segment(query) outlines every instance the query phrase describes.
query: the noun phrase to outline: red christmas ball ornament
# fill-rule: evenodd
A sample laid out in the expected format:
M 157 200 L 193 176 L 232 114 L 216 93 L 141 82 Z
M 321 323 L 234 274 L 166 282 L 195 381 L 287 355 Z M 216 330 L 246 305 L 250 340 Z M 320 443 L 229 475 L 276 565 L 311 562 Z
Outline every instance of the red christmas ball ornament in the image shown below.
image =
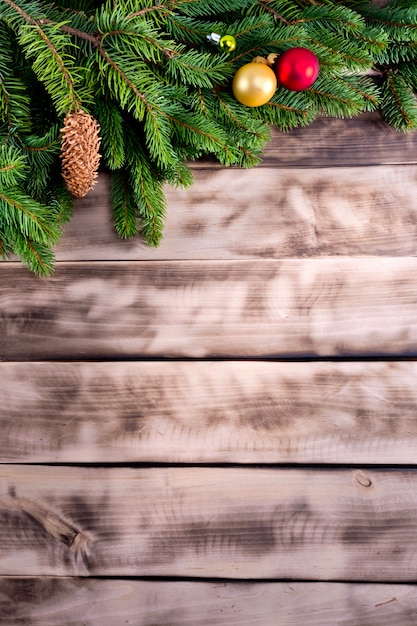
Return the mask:
M 315 54 L 310 49 L 298 47 L 287 50 L 279 56 L 275 64 L 275 70 L 279 84 L 285 88 L 292 91 L 301 91 L 310 87 L 316 81 L 319 71 L 319 61 Z

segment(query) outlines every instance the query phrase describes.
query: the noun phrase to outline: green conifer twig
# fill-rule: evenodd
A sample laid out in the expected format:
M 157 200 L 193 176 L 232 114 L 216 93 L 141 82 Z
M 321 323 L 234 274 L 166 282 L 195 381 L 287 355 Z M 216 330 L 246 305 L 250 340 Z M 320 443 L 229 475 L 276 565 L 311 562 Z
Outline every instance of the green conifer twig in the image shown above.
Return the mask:
M 189 186 L 193 181 L 188 161 L 211 154 L 223 164 L 251 167 L 259 163 L 272 124 L 284 131 L 311 123 L 317 115 L 348 117 L 379 108 L 386 121 L 400 131 L 417 129 L 417 0 L 391 0 L 386 7 L 374 6 L 366 0 L 229 0 L 225 9 L 224 0 L 165 0 L 160 4 L 147 0 L 64 0 L 52 3 L 47 0 L 4 0 L 0 5 L 0 255 L 6 258 L 14 252 L 36 273 L 47 274 L 53 270 L 52 250 L 72 212 L 72 200 L 60 176 L 60 129 L 66 114 L 82 110 L 95 116 L 101 123 L 103 166 L 111 170 L 110 196 L 116 232 L 123 238 L 140 233 L 150 245 L 158 245 L 162 236 L 166 210 L 163 184 Z M 257 109 L 238 104 L 231 91 L 231 81 L 236 70 L 255 56 L 279 55 L 291 47 L 309 47 L 320 59 L 320 74 L 315 84 L 302 92 L 292 92 L 279 86 L 270 101 Z M 206 37 L 212 32 L 233 34 L 238 45 L 230 55 L 210 45 Z

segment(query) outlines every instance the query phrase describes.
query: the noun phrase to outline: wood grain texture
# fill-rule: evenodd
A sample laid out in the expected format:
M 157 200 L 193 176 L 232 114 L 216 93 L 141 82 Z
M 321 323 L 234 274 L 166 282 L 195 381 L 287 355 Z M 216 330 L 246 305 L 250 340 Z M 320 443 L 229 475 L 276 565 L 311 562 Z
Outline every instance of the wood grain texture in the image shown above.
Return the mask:
M 405 134 L 396 131 L 385 123 L 378 111 L 361 115 L 352 119 L 341 120 L 329 117 L 318 117 L 310 126 L 295 129 L 287 133 L 272 129 L 271 140 L 266 146 L 261 167 L 306 167 L 363 166 L 389 164 L 402 164 L 417 163 L 417 132 Z M 194 168 L 203 167 L 220 167 L 217 163 L 200 160 L 192 164 Z
M 0 570 L 3 575 L 74 575 L 219 577 L 245 579 L 278 579 L 407 582 L 415 581 L 417 542 L 417 475 L 415 471 L 278 469 L 166 467 L 140 469 L 28 466 L 4 465 L 0 468 Z
M 56 250 L 57 260 L 120 260 L 289 258 L 335 256 L 413 256 L 417 254 L 417 166 L 386 166 L 365 168 L 289 169 L 264 168 L 253 170 L 201 170 L 195 172 L 195 185 L 189 190 L 166 188 L 168 208 L 163 241 L 157 249 L 148 247 L 139 236 L 122 242 L 114 232 L 109 201 L 107 177 L 103 174 L 94 190 L 78 202 L 73 219 L 65 228 L 64 236 Z
M 414 464 L 417 456 L 417 363 L 403 362 L 342 363 L 208 362 L 0 363 L 0 462 L 122 463 L 131 462 L 196 463 L 291 463 Z
M 343 258 L 336 259 L 220 262 L 155 262 L 82 264 L 61 264 L 53 278 L 43 280 L 35 278 L 22 267 L 14 264 L 6 265 L 0 275 L 0 360 L 78 359 L 133 357 L 293 357 L 377 355 L 413 355 L 417 353 L 417 258 Z
M 0 578 L 0 626 L 125 626 L 129 624 L 136 626 L 279 626 L 299 626 L 304 623 L 313 626 L 415 626 L 417 615 L 417 596 L 415 586 L 410 585 L 325 583 L 263 583 L 199 582 L 173 582 L 130 580 L 105 580 L 64 578 Z

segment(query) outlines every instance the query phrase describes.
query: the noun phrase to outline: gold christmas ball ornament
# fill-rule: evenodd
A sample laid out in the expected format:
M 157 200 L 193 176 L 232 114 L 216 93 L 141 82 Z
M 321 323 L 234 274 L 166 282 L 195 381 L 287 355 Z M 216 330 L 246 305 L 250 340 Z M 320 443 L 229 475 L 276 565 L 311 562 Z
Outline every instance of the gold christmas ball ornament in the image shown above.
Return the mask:
M 219 45 L 220 47 L 224 52 L 229 53 L 235 50 L 236 48 L 236 42 L 235 38 L 231 35 L 227 34 L 220 38 Z
M 240 67 L 233 79 L 232 86 L 232 90 L 235 97 L 240 103 L 250 107 L 257 107 L 267 103 L 271 99 L 277 88 L 277 81 L 276 76 L 272 68 L 262 62 L 251 62 Z

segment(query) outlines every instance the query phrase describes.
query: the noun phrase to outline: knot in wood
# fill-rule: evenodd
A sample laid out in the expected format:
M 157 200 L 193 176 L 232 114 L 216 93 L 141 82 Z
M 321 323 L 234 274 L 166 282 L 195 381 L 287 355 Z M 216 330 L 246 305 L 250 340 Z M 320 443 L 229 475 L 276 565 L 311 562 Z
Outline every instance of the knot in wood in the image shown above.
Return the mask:
M 372 480 L 362 472 L 358 472 L 356 475 L 356 479 L 359 484 L 363 486 L 368 488 L 369 487 L 372 485 Z

